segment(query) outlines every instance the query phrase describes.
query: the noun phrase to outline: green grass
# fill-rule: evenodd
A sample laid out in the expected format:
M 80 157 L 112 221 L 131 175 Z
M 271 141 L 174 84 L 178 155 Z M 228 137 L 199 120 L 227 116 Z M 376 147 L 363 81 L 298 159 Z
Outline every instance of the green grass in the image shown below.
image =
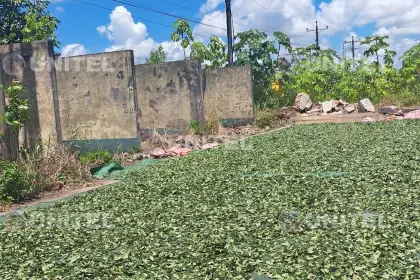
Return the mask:
M 403 121 L 386 123 L 300 126 L 253 138 L 241 146 L 241 150 L 230 147 L 208 152 L 193 153 L 189 157 L 171 160 L 127 176 L 124 182 L 46 208 L 33 211 L 14 222 L 6 221 L 0 233 L 0 276 L 5 279 L 23 279 L 27 278 L 42 279 L 251 279 L 251 275 L 263 274 L 273 279 L 420 279 L 420 121 Z M 61 217 L 68 217 L 67 222 L 62 222 Z

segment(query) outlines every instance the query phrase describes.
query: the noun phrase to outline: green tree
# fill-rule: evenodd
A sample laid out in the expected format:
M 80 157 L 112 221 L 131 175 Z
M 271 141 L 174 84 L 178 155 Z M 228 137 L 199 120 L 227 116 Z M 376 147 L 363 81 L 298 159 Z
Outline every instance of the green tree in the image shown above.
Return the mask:
M 411 88 L 415 93 L 420 94 L 420 42 L 419 44 L 406 51 L 401 57 L 402 61 L 402 67 L 400 71 L 403 79 L 405 82 L 406 87 Z
M 28 112 L 29 108 L 29 104 L 28 100 L 24 97 L 25 89 L 18 80 L 13 80 L 12 84 L 8 87 L 4 88 L 4 87 L 0 85 L 0 90 L 2 93 L 0 96 L 4 96 L 8 103 L 0 105 L 5 105 L 4 111 L 4 115 L 0 116 L 0 122 L 4 122 L 6 124 L 5 135 L 7 146 L 8 154 L 12 159 L 16 159 L 18 154 L 18 137 L 20 129 L 22 128 L 24 124 L 29 118 Z M 0 133 L 4 133 L 1 130 Z M 1 128 L 4 130 L 4 127 Z
M 276 40 L 278 52 L 277 53 L 277 60 L 279 63 L 280 59 L 280 53 L 282 45 L 290 54 L 292 51 L 292 47 L 290 39 L 287 35 L 281 32 L 274 32 L 275 42 Z
M 59 44 L 56 33 L 59 21 L 49 13 L 48 6 L 49 8 L 50 1 L 46 0 L 0 0 L 0 44 L 9 44 L 23 42 L 28 42 L 36 40 L 51 40 L 57 48 Z
M 159 45 L 157 49 L 155 51 L 151 51 L 150 54 L 149 58 L 146 59 L 146 63 L 149 64 L 156 64 L 160 63 L 165 62 L 167 55 L 164 50 L 162 45 Z
M 217 36 L 213 36 L 210 38 L 210 42 L 207 46 L 201 42 L 194 42 L 191 46 L 191 58 L 207 61 L 206 68 L 215 68 L 224 66 L 227 62 L 227 58 L 226 47 L 225 43 Z
M 384 62 L 386 66 L 391 67 L 393 66 L 394 62 L 394 58 L 396 55 L 397 54 L 396 51 L 385 49 Z
M 177 19 L 173 25 L 174 30 L 171 35 L 171 40 L 174 42 L 181 42 L 181 45 L 183 49 L 185 61 L 187 59 L 186 54 L 186 50 L 194 40 L 190 25 L 188 21 L 184 19 Z
M 253 29 L 236 34 L 235 38 L 238 42 L 234 44 L 233 49 L 236 55 L 236 65 L 251 65 L 252 67 L 254 78 L 254 99 L 257 106 L 264 106 L 269 102 L 270 97 L 273 93 L 270 87 L 276 72 L 276 63 L 272 57 L 278 53 L 278 51 L 275 46 L 275 42 L 268 39 L 266 33 Z
M 206 45 L 202 42 L 193 42 L 191 46 L 191 52 L 190 57 L 196 59 L 202 60 L 206 60 L 210 59 L 210 52 Z
M 380 66 L 379 53 L 380 50 L 385 50 L 390 47 L 389 46 L 389 45 L 385 40 L 389 39 L 389 36 L 385 36 L 373 35 L 374 36 L 369 36 L 362 40 L 361 45 L 367 45 L 370 47 L 364 52 L 364 56 L 368 58 L 372 56 L 376 56 L 376 60 L 375 63 L 378 69 L 379 69 Z

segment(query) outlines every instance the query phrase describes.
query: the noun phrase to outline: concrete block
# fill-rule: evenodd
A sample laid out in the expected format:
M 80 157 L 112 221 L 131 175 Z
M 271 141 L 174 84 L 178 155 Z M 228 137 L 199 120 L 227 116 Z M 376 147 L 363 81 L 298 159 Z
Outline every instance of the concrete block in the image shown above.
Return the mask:
M 186 131 L 192 120 L 199 121 L 202 125 L 204 122 L 202 80 L 202 73 L 200 61 L 194 60 L 178 61 L 159 64 L 148 64 L 136 65 L 135 67 L 142 131 L 143 136 L 149 134 L 154 130 L 160 133 L 173 134 L 178 134 Z
M 231 127 L 246 125 L 254 122 L 255 118 L 253 96 L 252 70 L 250 65 L 242 66 L 213 69 L 207 69 L 204 71 L 205 75 L 204 90 L 204 107 L 205 115 L 210 115 L 212 109 L 213 111 L 215 107 L 223 125 Z
M 51 42 L 45 41 L 35 41 L 30 43 L 23 43 L 7 45 L 0 45 L 0 84 L 9 87 L 13 79 L 19 79 L 26 89 L 26 98 L 28 98 L 30 106 L 29 113 L 30 120 L 26 123 L 21 135 L 20 144 L 30 149 L 35 149 L 40 140 L 55 142 L 60 142 L 61 138 L 59 126 L 60 122 L 58 111 L 58 99 L 54 67 L 50 67 L 53 60 L 53 46 Z
M 64 140 L 78 146 L 83 150 L 96 149 L 116 150 L 118 148 L 124 151 L 140 145 L 139 136 L 140 129 L 137 102 L 137 95 L 134 71 L 134 59 L 132 50 L 62 58 L 57 59 L 56 64 L 61 66 L 61 70 L 56 70 L 61 122 Z

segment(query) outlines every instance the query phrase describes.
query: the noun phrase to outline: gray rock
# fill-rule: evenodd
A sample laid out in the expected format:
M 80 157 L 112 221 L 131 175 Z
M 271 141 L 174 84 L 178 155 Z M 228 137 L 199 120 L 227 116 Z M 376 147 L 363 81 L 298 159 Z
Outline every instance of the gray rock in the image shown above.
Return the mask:
M 329 101 L 322 102 L 322 110 L 324 113 L 328 113 L 332 112 L 332 111 L 334 107 L 333 100 Z
M 387 107 L 383 107 L 379 109 L 378 108 L 378 112 L 379 114 L 388 115 L 393 115 L 397 114 L 400 110 L 398 107 L 394 106 L 385 106 Z
M 305 107 L 305 111 L 311 110 L 312 106 L 313 105 L 311 101 L 307 102 Z
M 354 113 L 352 112 L 356 111 L 356 106 L 353 104 L 349 104 L 345 107 L 345 111 L 348 113 Z
M 371 112 L 375 113 L 375 108 L 370 99 L 366 98 L 367 99 L 360 100 L 359 105 L 359 111 L 360 113 Z
M 363 119 L 362 122 L 365 123 L 369 123 L 376 122 L 376 119 L 375 119 L 371 117 L 367 117 Z
M 341 115 L 345 113 L 341 110 L 338 111 L 330 113 L 333 115 Z
M 307 111 L 307 114 L 311 115 L 312 114 L 317 114 L 321 113 L 322 109 L 320 108 L 314 108 L 309 111 Z
M 142 160 L 147 157 L 146 156 L 146 155 L 142 153 L 138 153 L 133 155 L 133 160 L 135 161 Z
M 299 93 L 296 97 L 295 103 L 295 107 L 298 111 L 302 112 L 308 110 L 310 110 L 312 106 L 312 102 L 310 98 L 310 96 L 305 93 Z

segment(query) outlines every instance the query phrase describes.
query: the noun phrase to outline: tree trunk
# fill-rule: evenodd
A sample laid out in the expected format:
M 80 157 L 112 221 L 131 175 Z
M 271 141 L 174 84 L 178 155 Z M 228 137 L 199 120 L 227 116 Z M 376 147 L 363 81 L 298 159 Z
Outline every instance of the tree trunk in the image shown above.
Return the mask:
M 184 59 L 185 60 L 187 60 L 185 48 L 182 46 L 182 42 L 181 45 L 182 49 L 183 47 Z M 183 41 L 184 37 L 184 36 L 185 35 L 181 34 L 182 41 L 181 42 Z
M 9 144 L 8 146 L 6 142 L 7 137 L 6 136 L 7 132 L 6 130 L 6 126 L 3 120 L 1 118 L 0 121 L 0 159 L 3 158 L 9 158 L 8 148 Z M 0 89 L 0 117 L 4 117 L 6 109 L 6 104 L 5 100 L 4 91 Z

